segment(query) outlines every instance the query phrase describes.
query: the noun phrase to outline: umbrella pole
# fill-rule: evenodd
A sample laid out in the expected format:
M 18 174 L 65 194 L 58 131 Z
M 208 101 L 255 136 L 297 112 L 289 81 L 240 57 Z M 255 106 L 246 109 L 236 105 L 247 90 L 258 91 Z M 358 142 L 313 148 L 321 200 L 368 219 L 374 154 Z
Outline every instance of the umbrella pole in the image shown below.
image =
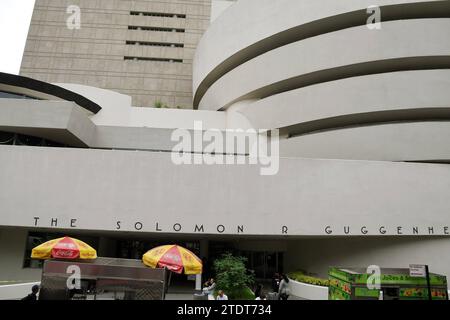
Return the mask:
M 195 290 L 198 291 L 202 291 L 202 274 L 196 274 L 198 275 L 194 275 L 196 276 L 195 283 Z

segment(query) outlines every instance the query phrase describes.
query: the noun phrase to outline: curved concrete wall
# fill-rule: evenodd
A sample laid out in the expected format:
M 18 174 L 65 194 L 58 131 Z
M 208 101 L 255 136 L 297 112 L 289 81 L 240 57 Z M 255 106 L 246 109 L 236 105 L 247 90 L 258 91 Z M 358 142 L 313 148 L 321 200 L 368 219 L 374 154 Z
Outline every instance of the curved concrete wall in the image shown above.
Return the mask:
M 194 67 L 194 105 L 200 109 L 225 111 L 232 124 L 259 129 L 280 129 L 280 155 L 291 157 L 400 161 L 427 161 L 448 162 L 450 155 L 445 140 L 449 133 L 450 113 L 450 41 L 447 30 L 450 30 L 450 1 L 337 1 L 319 0 L 291 1 L 248 0 L 238 2 L 221 15 L 209 28 L 198 46 Z M 381 8 L 381 29 L 370 30 L 367 25 L 372 12 L 367 9 L 375 4 Z
M 6 73 L 0 72 L 0 91 L 27 96 L 35 99 L 42 100 L 72 101 L 84 109 L 90 114 L 97 114 L 102 108 L 93 101 L 77 93 L 59 86 L 27 77 Z
M 254 127 L 269 129 L 291 127 L 288 133 L 295 133 L 300 130 L 303 123 L 305 127 L 308 122 L 337 117 L 373 112 L 395 111 L 413 109 L 424 109 L 423 112 L 428 112 L 430 117 L 439 118 L 438 113 L 433 114 L 432 109 L 439 108 L 441 113 L 447 113 L 450 117 L 450 70 L 422 70 L 418 71 L 399 72 L 370 75 L 323 83 L 278 94 L 246 105 L 240 108 L 238 112 L 243 114 Z M 316 125 L 324 129 L 326 125 L 337 127 L 342 125 L 337 119 L 334 123 L 326 124 L 322 121 Z M 393 118 L 394 112 L 390 112 Z M 391 120 L 403 120 L 394 118 Z
M 238 2 L 219 17 L 206 32 L 199 44 L 194 60 L 194 67 L 193 84 L 195 96 L 194 106 L 197 106 L 204 93 L 211 85 L 225 74 L 243 63 L 271 50 L 293 42 L 347 28 L 366 24 L 368 17 L 367 8 L 372 5 L 377 5 L 381 8 L 382 16 L 382 21 L 388 21 L 405 19 L 450 17 L 450 3 L 445 1 L 397 0 L 348 0 L 344 1 L 324 0 L 305 0 L 301 1 L 283 0 L 276 1 L 268 0 L 248 0 Z
M 415 20 L 393 21 L 383 24 L 382 30 L 369 30 L 366 25 L 338 31 L 300 41 L 275 49 L 257 57 L 237 67 L 216 81 L 208 90 L 199 103 L 199 109 L 225 109 L 232 104 L 240 100 L 254 98 L 263 98 L 282 92 L 314 84 L 345 78 L 369 74 L 403 70 L 442 68 L 450 67 L 450 39 L 446 30 L 450 30 L 450 19 L 419 19 Z
M 289 286 L 291 292 L 291 296 L 297 297 L 301 299 L 312 300 L 328 300 L 328 287 L 317 286 L 299 282 L 294 280 L 290 279 Z
M 280 155 L 287 157 L 297 157 L 331 159 L 379 160 L 388 161 L 427 161 L 450 162 L 450 145 L 448 141 L 450 134 L 450 122 L 429 121 L 431 122 L 391 123 L 379 125 L 345 128 L 320 132 L 280 140 Z

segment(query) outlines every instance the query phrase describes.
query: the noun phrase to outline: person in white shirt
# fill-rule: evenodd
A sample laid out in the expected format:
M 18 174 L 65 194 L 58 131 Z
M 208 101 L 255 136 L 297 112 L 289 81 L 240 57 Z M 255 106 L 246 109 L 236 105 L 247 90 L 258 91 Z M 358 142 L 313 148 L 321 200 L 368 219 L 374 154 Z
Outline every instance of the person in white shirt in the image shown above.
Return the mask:
M 216 286 L 216 284 L 213 278 L 211 278 L 206 284 L 205 282 L 205 287 L 203 289 L 203 294 L 208 295 L 212 294 L 213 293 Z
M 290 293 L 289 283 L 289 279 L 284 273 L 282 276 L 282 279 L 279 285 L 279 296 L 278 300 L 288 300 Z
M 217 300 L 228 300 L 228 298 L 221 289 L 220 291 L 219 289 L 218 295 L 216 299 Z

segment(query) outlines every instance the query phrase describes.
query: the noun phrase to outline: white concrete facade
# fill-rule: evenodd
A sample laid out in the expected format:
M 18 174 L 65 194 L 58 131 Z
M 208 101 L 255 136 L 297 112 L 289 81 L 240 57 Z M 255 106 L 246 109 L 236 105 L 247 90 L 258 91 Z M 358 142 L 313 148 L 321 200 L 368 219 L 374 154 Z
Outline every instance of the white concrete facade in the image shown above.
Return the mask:
M 60 83 L 56 86 L 85 97 L 89 102 L 58 99 L 32 90 L 0 84 L 0 91 L 22 94 L 43 100 L 0 98 L 0 131 L 42 138 L 64 144 L 63 148 L 0 144 L 0 237 L 11 237 L 15 243 L 14 247 L 0 249 L 10 254 L 11 262 L 0 261 L 3 279 L 37 280 L 38 271 L 20 268 L 26 231 L 80 232 L 94 236 L 116 235 L 149 238 L 167 237 L 171 239 L 190 237 L 202 241 L 230 241 L 240 250 L 283 252 L 284 272 L 303 269 L 325 277 L 329 266 L 365 267 L 374 263 L 385 267 L 406 267 L 413 263 L 429 264 L 431 271 L 450 276 L 450 145 L 450 37 L 450 2 L 410 0 L 348 1 L 322 0 L 241 0 L 226 6 L 212 2 L 218 13 L 200 41 L 193 63 L 193 98 L 195 110 L 171 110 L 134 107 L 130 96 L 116 92 L 72 83 Z M 214 165 L 176 165 L 172 159 L 175 143 L 171 138 L 175 129 L 186 129 L 195 136 L 211 128 L 223 133 L 232 129 L 280 130 L 279 172 L 272 176 L 261 176 L 261 165 L 244 164 Z M 381 30 L 371 30 L 366 26 L 368 5 L 378 5 L 381 10 Z M 201 158 L 211 154 L 190 146 L 183 150 L 187 155 L 197 151 Z M 100 106 L 100 112 L 87 111 L 85 102 Z M 105 242 L 100 241 L 108 254 L 115 254 Z M 202 132 L 196 128 L 195 122 L 202 122 Z
M 172 163 L 170 154 L 163 153 L 53 148 L 39 148 L 20 146 L 3 146 L 0 155 L 2 166 L 1 186 L 2 224 L 7 226 L 50 227 L 52 218 L 59 218 L 59 227 L 70 227 L 71 219 L 76 219 L 77 229 L 136 231 L 135 222 L 143 224 L 141 231 L 172 233 L 195 233 L 195 225 L 204 225 L 204 231 L 199 234 L 263 236 L 345 236 L 344 227 L 350 226 L 350 235 L 378 235 L 395 236 L 404 235 L 441 236 L 450 235 L 450 220 L 446 213 L 449 204 L 450 166 L 443 164 L 430 164 L 289 158 L 281 158 L 279 173 L 272 177 L 260 176 L 259 165 L 177 165 Z M 170 201 L 163 194 L 169 194 L 178 201 Z M 174 180 L 181 184 L 174 189 Z M 19 201 L 23 196 L 31 201 Z M 414 233 L 413 227 L 418 227 L 418 233 Z M 122 221 L 119 229 L 116 221 Z

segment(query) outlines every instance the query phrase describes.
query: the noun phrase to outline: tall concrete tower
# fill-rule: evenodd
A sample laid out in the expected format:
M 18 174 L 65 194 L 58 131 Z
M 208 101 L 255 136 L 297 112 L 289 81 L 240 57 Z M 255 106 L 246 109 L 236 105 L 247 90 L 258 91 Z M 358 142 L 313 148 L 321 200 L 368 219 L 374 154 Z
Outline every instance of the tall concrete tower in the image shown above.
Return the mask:
M 36 0 L 35 6 L 22 64 L 20 74 L 52 83 L 76 83 L 108 89 L 132 96 L 134 105 L 140 107 L 165 106 L 175 108 L 192 108 L 192 62 L 197 43 L 210 23 L 211 7 L 211 0 L 100 0 L 96 1 L 84 0 Z

